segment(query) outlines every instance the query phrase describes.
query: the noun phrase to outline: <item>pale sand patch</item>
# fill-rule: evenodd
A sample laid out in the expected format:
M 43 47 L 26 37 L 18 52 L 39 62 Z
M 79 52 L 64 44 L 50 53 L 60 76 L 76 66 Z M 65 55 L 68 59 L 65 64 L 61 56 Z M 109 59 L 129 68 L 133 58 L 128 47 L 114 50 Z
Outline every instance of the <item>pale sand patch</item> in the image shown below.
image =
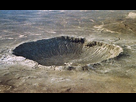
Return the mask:
M 130 12 L 127 16 L 126 18 L 130 18 L 135 19 L 136 17 L 136 13 L 132 12 Z

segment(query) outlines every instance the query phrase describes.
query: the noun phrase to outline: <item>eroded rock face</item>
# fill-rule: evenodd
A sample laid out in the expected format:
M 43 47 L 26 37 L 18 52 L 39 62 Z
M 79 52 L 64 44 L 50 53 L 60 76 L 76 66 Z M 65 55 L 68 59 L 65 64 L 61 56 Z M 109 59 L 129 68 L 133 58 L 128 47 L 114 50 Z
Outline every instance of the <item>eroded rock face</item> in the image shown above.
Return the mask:
M 58 66 L 63 65 L 67 63 L 70 63 L 74 65 L 85 64 L 91 63 L 92 64 L 97 63 L 110 58 L 113 58 L 119 55 L 123 51 L 121 47 L 114 45 L 105 44 L 101 42 L 94 41 L 90 42 L 88 42 L 83 38 L 77 38 L 65 36 L 60 36 L 62 37 L 55 37 L 55 38 L 39 40 L 35 42 L 30 42 L 24 43 L 20 45 L 13 50 L 13 54 L 17 56 L 22 56 L 28 59 L 33 60 L 37 62 L 42 65 L 49 66 L 54 65 Z

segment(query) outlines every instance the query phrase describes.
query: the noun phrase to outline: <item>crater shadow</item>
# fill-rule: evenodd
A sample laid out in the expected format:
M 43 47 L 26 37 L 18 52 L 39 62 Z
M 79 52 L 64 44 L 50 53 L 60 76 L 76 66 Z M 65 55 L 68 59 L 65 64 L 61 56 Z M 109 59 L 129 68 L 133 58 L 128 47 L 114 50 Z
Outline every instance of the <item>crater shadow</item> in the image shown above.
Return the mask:
M 42 65 L 50 66 L 51 65 L 62 65 L 66 62 L 73 59 L 78 58 L 82 51 L 83 44 L 85 40 L 86 39 L 81 38 L 77 38 L 61 36 L 62 37 L 59 37 L 48 39 L 39 40 L 35 42 L 30 42 L 24 43 L 20 45 L 13 50 L 13 54 L 17 56 L 22 56 L 28 59 L 30 59 L 35 61 Z

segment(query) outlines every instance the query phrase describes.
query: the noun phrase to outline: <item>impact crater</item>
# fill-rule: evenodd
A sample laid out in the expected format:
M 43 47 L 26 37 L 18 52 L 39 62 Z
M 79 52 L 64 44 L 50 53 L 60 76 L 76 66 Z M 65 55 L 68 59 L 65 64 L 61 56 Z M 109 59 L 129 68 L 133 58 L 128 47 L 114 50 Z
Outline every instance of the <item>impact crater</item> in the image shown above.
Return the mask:
M 35 61 L 40 64 L 46 66 L 53 66 L 51 65 L 62 66 L 66 64 L 66 63 L 70 63 L 73 65 L 78 65 L 93 64 L 98 63 L 105 60 L 116 57 L 117 56 L 122 52 L 123 52 L 123 50 L 120 46 L 116 45 L 108 44 L 101 42 L 93 41 L 89 42 L 84 38 L 78 38 L 66 36 L 59 36 L 61 37 L 56 37 L 48 39 L 44 39 L 32 42 L 27 42 L 22 44 L 18 46 L 13 50 L 13 54 L 17 56 L 22 56 L 28 59 Z

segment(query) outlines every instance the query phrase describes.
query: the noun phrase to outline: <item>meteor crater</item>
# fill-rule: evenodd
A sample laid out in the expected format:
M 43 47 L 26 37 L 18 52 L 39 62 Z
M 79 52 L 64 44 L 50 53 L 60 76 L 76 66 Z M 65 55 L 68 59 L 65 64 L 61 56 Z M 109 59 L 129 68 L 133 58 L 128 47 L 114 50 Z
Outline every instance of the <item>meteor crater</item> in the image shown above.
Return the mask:
M 13 50 L 13 54 L 17 56 L 22 56 L 26 58 L 37 62 L 42 65 L 49 66 L 54 65 L 58 66 L 62 66 L 66 64 L 64 63 L 70 63 L 73 65 L 78 65 L 93 64 L 98 63 L 105 60 L 116 57 L 117 56 L 122 52 L 123 52 L 123 50 L 120 46 L 111 44 L 107 44 L 102 42 L 92 41 L 88 42 L 85 38 L 78 38 L 66 36 L 59 36 L 61 37 L 56 37 L 48 39 L 44 39 L 32 42 L 27 42 L 22 44 L 18 46 Z

